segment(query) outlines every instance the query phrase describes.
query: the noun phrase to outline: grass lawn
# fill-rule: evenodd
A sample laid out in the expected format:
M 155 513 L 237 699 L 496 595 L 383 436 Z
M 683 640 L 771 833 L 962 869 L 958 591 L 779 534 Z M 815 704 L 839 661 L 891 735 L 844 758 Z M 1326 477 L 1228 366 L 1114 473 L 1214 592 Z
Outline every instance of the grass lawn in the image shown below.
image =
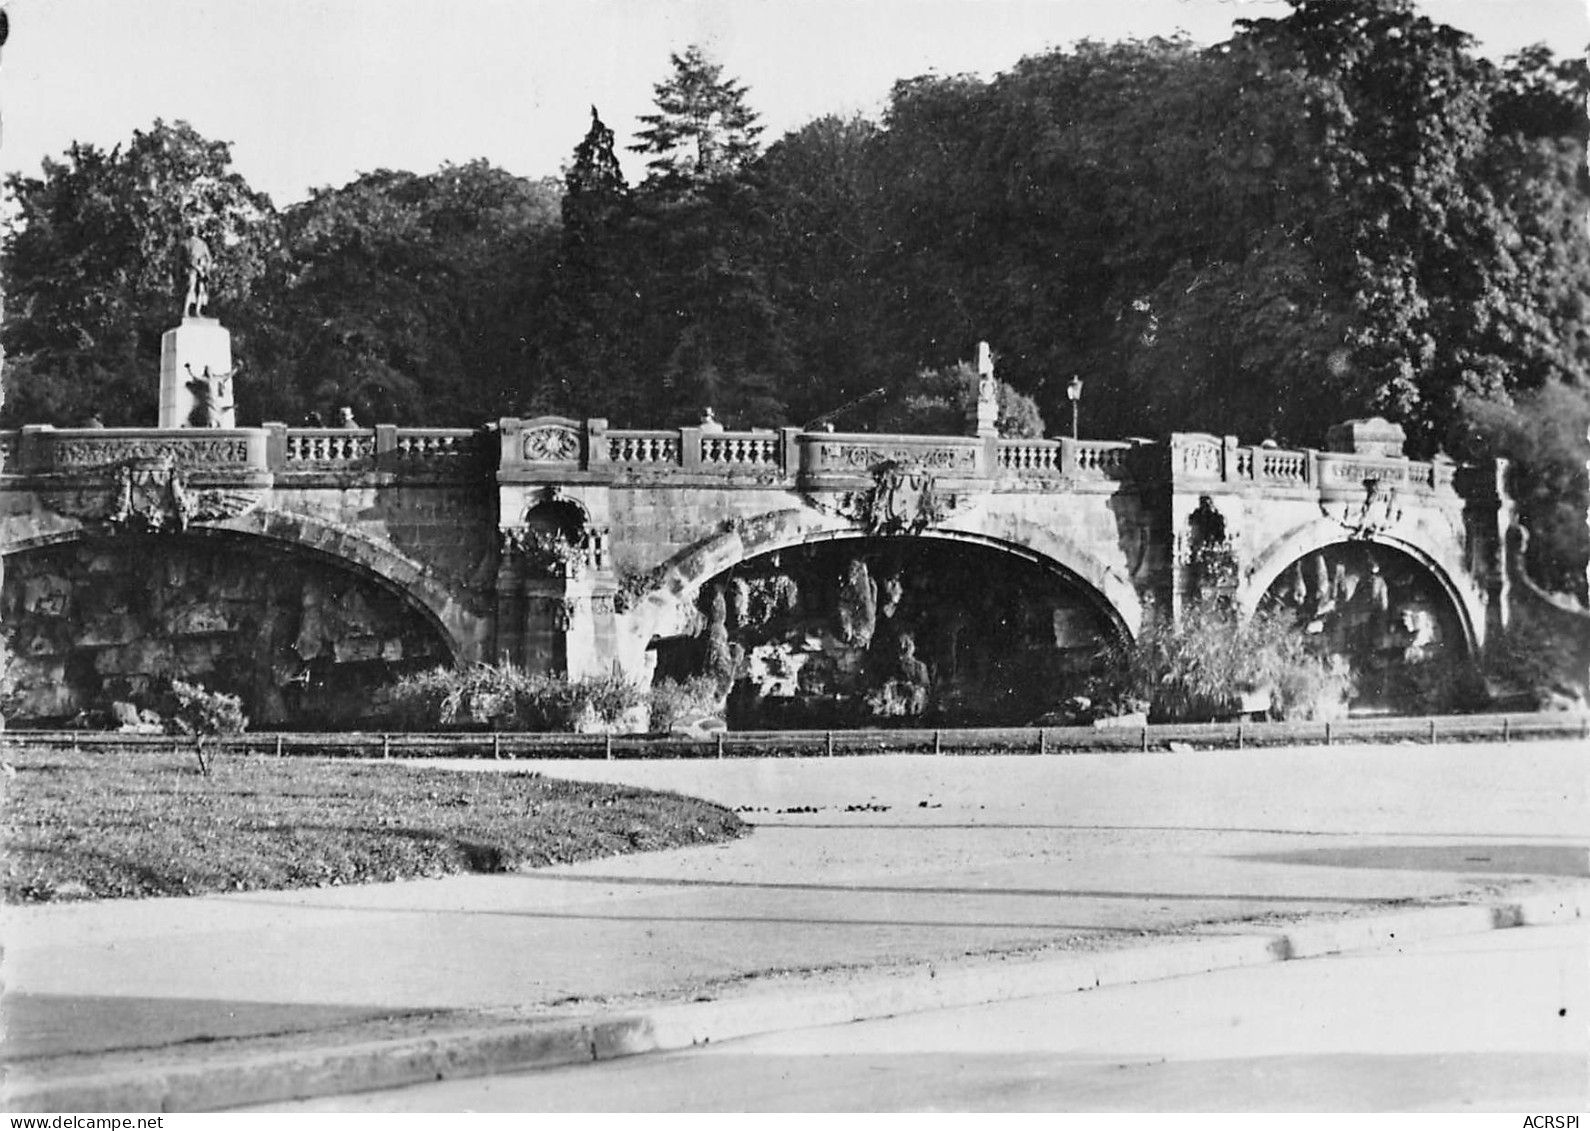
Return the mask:
M 0 893 L 7 903 L 170 895 L 360 883 L 465 872 L 500 872 L 626 853 L 733 839 L 746 829 L 731 812 L 700 800 L 617 786 L 570 782 L 517 773 L 474 773 L 303 757 L 212 756 L 212 773 L 205 777 L 192 753 L 76 752 L 12 749 L 5 754 L 10 769 L 0 781 L 0 842 L 4 872 Z

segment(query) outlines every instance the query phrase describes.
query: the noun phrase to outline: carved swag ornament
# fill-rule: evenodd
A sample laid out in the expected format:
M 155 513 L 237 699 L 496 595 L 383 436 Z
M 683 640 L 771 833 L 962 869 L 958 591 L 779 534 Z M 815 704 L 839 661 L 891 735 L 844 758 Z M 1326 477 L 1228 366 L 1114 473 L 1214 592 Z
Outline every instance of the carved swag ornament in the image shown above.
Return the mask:
M 229 520 L 257 507 L 264 497 L 264 489 L 255 487 L 191 488 L 169 454 L 160 458 L 128 460 L 115 467 L 108 483 L 41 489 L 40 498 L 53 512 L 92 523 L 101 523 L 114 532 L 184 531 L 191 523 Z
M 885 461 L 873 467 L 874 486 L 866 491 L 845 493 L 840 499 L 840 511 L 861 526 L 869 536 L 915 535 L 944 520 L 947 511 L 955 507 L 955 499 L 941 497 L 933 474 L 903 466 L 895 461 Z
M 1403 516 L 1395 488 L 1376 478 L 1366 478 L 1363 482 L 1365 496 L 1355 512 L 1350 504 L 1343 504 L 1339 513 L 1333 514 L 1322 505 L 1322 510 L 1345 528 L 1353 539 L 1365 539 L 1375 537 L 1398 524 Z

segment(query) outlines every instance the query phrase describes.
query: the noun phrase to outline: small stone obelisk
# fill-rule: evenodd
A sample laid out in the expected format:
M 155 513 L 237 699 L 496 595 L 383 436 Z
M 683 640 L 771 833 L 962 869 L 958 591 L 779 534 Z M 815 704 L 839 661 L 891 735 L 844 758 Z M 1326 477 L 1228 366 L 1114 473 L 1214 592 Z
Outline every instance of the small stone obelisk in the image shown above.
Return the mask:
M 232 393 L 232 362 L 229 333 L 215 318 L 204 316 L 213 261 L 207 243 L 196 234 L 190 234 L 183 245 L 187 268 L 187 283 L 181 323 L 163 334 L 161 348 L 161 378 L 158 426 L 163 429 L 195 427 L 235 427 L 235 405 Z

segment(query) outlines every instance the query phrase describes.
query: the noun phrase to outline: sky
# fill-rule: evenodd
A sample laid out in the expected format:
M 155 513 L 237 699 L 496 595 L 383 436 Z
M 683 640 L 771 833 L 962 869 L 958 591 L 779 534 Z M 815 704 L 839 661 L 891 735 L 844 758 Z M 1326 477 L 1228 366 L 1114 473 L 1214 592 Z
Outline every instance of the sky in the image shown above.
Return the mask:
M 749 89 L 748 101 L 763 117 L 765 143 L 826 113 L 879 115 L 895 80 L 931 73 L 995 75 L 1027 56 L 1087 39 L 1114 40 L 1184 32 L 1198 44 L 1228 39 L 1235 19 L 1285 16 L 1280 0 L 2 0 L 10 18 L 10 38 L 0 58 L 0 171 L 37 175 L 44 157 L 58 157 L 74 140 L 111 148 L 158 119 L 188 121 L 205 137 L 230 142 L 235 169 L 281 207 L 380 167 L 424 172 L 481 158 L 521 176 L 556 176 L 586 131 L 593 103 L 626 146 L 669 69 L 669 54 L 699 42 Z M 1561 55 L 1579 54 L 1590 40 L 1585 0 L 1423 0 L 1424 14 L 1474 34 L 1484 53 L 1494 58 L 1543 41 Z M 622 154 L 631 181 L 643 171 L 638 157 Z

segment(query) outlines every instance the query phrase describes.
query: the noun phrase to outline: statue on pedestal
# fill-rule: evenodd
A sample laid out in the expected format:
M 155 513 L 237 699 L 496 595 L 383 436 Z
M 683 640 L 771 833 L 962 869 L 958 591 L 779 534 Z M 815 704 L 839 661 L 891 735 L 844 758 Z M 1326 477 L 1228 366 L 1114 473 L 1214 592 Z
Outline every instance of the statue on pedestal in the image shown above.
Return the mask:
M 206 241 L 195 232 L 191 232 L 181 245 L 186 271 L 186 289 L 183 308 L 183 318 L 202 316 L 208 299 L 210 275 L 213 265 L 213 257 Z
M 184 286 L 181 322 L 164 333 L 161 339 L 158 427 L 162 429 L 201 428 L 234 428 L 236 424 L 233 384 L 234 370 L 229 332 L 212 316 L 206 313 L 215 260 L 208 243 L 199 233 L 197 222 L 190 216 L 176 248 L 185 278 L 172 283 Z

